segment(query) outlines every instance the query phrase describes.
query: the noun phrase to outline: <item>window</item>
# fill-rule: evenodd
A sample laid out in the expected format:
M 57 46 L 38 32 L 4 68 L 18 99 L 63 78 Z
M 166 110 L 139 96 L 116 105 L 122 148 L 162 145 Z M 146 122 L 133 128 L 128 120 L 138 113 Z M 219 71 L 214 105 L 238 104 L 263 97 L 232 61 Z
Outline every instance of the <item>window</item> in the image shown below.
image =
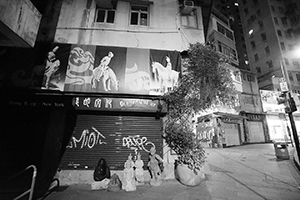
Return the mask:
M 283 7 L 278 7 L 278 9 L 280 13 L 284 13 L 284 11 Z
M 250 17 L 247 21 L 247 24 L 250 25 L 251 25 L 252 22 Z
M 270 60 L 266 62 L 270 69 L 271 68 L 273 67 L 273 63 L 272 60 Z
M 294 66 L 300 67 L 300 64 L 298 60 L 293 59 L 292 62 Z
M 104 23 L 114 23 L 115 14 L 115 10 L 111 9 L 109 9 L 97 8 L 96 13 L 96 17 L 95 22 Z
M 274 21 L 276 25 L 279 25 L 278 20 L 277 18 L 274 18 Z
M 252 50 L 253 49 L 257 48 L 256 47 L 256 45 L 254 41 L 251 41 Z
M 130 24 L 133 25 L 148 26 L 148 7 L 144 6 L 132 6 L 131 9 L 131 15 Z
M 192 11 L 190 15 L 181 15 L 181 23 L 184 27 L 185 26 L 196 28 L 198 27 L 197 24 L 197 20 L 196 11 Z
M 241 81 L 239 82 L 243 81 L 241 79 L 241 72 L 239 71 L 235 71 L 234 73 L 233 71 L 234 79 L 237 81 Z
M 286 50 L 284 42 L 280 42 L 281 49 L 284 51 Z
M 252 22 L 254 22 L 256 19 L 256 15 L 251 15 L 251 17 L 250 17 Z
M 259 24 L 261 30 L 264 26 L 263 22 L 261 21 L 258 22 Z
M 271 10 L 274 11 L 275 11 L 275 8 L 272 4 L 271 6 Z
M 294 81 L 293 74 L 290 72 L 288 72 L 289 79 L 292 81 Z
M 224 35 L 232 40 L 234 40 L 233 36 L 233 32 L 226 28 L 224 26 L 217 22 L 217 28 L 218 32 L 222 33 Z
M 255 6 L 259 4 L 258 0 L 253 0 L 253 5 Z
M 261 15 L 261 11 L 260 10 L 256 10 L 258 11 L 256 12 L 258 17 L 262 16 Z
M 257 62 L 259 59 L 258 54 L 255 54 L 254 57 L 255 61 Z
M 249 13 L 248 10 L 248 8 L 245 8 L 244 11 L 246 15 Z
M 281 21 L 283 25 L 288 25 L 287 20 L 287 18 L 285 17 L 283 17 L 282 16 Z
M 270 55 L 270 50 L 268 46 L 265 48 L 265 51 L 267 56 Z
M 277 35 L 281 37 L 282 37 L 282 35 L 281 30 L 277 30 Z
M 290 31 L 286 31 L 285 33 L 286 37 L 287 38 L 291 39 L 292 37 L 292 35 Z
M 261 68 L 260 67 L 256 67 L 256 69 L 257 73 L 261 73 Z
M 229 58 L 234 60 L 237 61 L 237 54 L 235 50 L 226 45 L 219 41 L 218 42 L 218 48 L 219 52 L 223 53 L 223 54 L 228 56 Z
M 300 74 L 296 74 L 296 78 L 299 83 L 300 80 Z
M 286 65 L 289 65 L 289 60 L 286 58 L 284 58 L 284 61 Z
M 262 40 L 265 41 L 267 40 L 266 34 L 264 33 L 262 33 L 261 36 Z
M 250 82 L 254 82 L 254 78 L 251 74 L 247 74 L 247 80 Z

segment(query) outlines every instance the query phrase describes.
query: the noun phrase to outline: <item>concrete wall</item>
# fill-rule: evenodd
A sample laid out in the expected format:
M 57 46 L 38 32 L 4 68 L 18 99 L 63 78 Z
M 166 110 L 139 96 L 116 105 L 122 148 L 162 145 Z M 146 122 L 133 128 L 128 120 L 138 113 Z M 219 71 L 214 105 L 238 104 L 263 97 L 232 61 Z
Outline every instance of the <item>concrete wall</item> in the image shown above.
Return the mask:
M 87 1 L 81 0 L 76 0 L 72 1 L 63 1 L 61 12 L 58 23 L 55 38 L 55 42 L 62 43 L 84 44 L 87 45 L 92 44 L 92 45 L 115 46 L 151 49 L 175 50 L 180 51 L 187 49 L 189 43 L 199 42 L 204 43 L 204 36 L 201 7 L 196 8 L 198 28 L 191 29 L 186 27 L 181 26 L 181 17 L 177 0 L 152 0 L 153 4 L 149 5 L 149 26 L 133 26 L 129 25 L 130 7 L 130 3 L 125 1 L 117 1 L 114 24 L 104 24 L 94 22 L 96 10 L 96 4 L 93 0 L 90 5 L 87 5 Z
M 0 32 L 7 37 L 1 38 L 0 42 L 0 46 L 5 46 L 26 47 L 34 47 L 42 15 L 38 11 L 31 2 L 30 0 L 2 0 L 0 3 Z

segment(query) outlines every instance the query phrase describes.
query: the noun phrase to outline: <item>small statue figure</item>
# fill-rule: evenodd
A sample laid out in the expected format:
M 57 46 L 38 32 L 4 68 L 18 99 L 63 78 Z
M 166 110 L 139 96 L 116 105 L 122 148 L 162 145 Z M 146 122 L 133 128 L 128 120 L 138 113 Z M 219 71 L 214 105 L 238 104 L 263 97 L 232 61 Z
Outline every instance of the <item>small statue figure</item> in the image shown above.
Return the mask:
M 98 162 L 97 166 L 96 166 L 93 174 L 94 180 L 94 181 L 96 181 L 91 184 L 92 190 L 104 189 L 108 189 L 107 188 L 110 178 L 110 169 L 106 162 L 104 158 L 101 158 Z
M 144 164 L 143 160 L 141 160 L 141 155 L 139 152 L 137 155 L 137 160 L 135 162 L 135 174 L 136 184 L 142 185 L 143 183 L 144 185 L 144 172 L 143 168 Z
M 133 163 L 131 153 L 128 157 L 128 160 L 125 162 L 124 167 L 124 182 L 122 184 L 122 189 L 126 191 L 135 191 L 136 189 L 135 179 L 134 174 L 134 161 Z
M 162 158 L 157 154 L 156 153 L 155 147 L 152 147 L 150 150 L 149 160 L 148 165 L 151 175 L 151 178 L 150 185 L 157 186 L 161 185 L 162 181 L 162 176 L 161 178 L 162 173 L 159 164 L 163 162 Z

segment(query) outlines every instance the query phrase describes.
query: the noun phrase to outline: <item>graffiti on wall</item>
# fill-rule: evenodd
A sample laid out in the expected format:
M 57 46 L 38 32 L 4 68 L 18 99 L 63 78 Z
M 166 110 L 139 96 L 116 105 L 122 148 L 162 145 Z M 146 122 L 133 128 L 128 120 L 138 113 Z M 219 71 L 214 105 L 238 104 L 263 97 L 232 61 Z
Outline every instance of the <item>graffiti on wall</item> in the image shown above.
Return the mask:
M 86 148 L 90 148 L 90 149 L 96 146 L 97 145 L 103 145 L 107 144 L 104 140 L 107 138 L 96 129 L 97 128 L 92 127 L 93 131 L 91 132 L 87 129 L 84 130 L 79 138 L 77 138 L 73 136 L 72 137 L 67 148 L 79 148 L 81 149 Z
M 133 150 L 135 151 L 135 153 L 136 155 L 138 150 L 142 150 L 146 152 L 150 152 L 151 147 L 154 147 L 155 149 L 155 144 L 151 142 L 147 141 L 148 140 L 146 136 L 142 137 L 139 135 L 133 135 L 135 136 L 131 136 L 123 137 L 122 142 L 123 142 L 122 144 L 123 146 Z

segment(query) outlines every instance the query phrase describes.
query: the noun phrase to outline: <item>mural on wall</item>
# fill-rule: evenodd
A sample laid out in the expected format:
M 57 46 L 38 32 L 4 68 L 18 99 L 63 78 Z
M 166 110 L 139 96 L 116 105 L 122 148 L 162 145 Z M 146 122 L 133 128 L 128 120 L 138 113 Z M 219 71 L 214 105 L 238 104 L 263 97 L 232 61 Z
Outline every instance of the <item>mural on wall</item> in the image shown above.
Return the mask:
M 11 69 L 5 69 L 6 72 L 10 73 L 10 80 L 5 80 L 6 83 L 4 87 L 14 87 L 28 89 L 35 89 L 58 90 L 63 91 L 65 75 L 66 66 L 64 61 L 66 56 L 65 52 L 69 52 L 69 45 L 55 45 L 45 54 L 42 55 L 43 61 L 40 62 L 37 58 L 40 52 L 37 52 L 33 49 L 13 49 L 12 51 L 16 52 L 15 56 L 11 54 L 8 55 L 6 64 Z
M 181 69 L 181 57 L 179 52 L 171 51 L 156 50 L 116 47 L 68 44 L 50 44 L 46 54 L 42 54 L 43 61 L 36 62 L 40 57 L 37 52 L 29 56 L 24 52 L 24 58 L 30 58 L 23 64 L 18 64 L 11 68 L 11 79 L 12 87 L 20 87 L 26 89 L 34 89 L 55 90 L 75 92 L 100 93 L 125 93 L 134 94 L 161 95 L 170 90 L 177 85 Z M 7 62 L 8 66 L 14 59 Z
M 152 72 L 154 79 L 151 92 L 153 94 L 162 94 L 167 92 L 177 85 L 179 78 L 179 73 L 181 69 L 181 58 L 178 52 L 169 52 L 157 50 L 150 50 L 150 64 Z

